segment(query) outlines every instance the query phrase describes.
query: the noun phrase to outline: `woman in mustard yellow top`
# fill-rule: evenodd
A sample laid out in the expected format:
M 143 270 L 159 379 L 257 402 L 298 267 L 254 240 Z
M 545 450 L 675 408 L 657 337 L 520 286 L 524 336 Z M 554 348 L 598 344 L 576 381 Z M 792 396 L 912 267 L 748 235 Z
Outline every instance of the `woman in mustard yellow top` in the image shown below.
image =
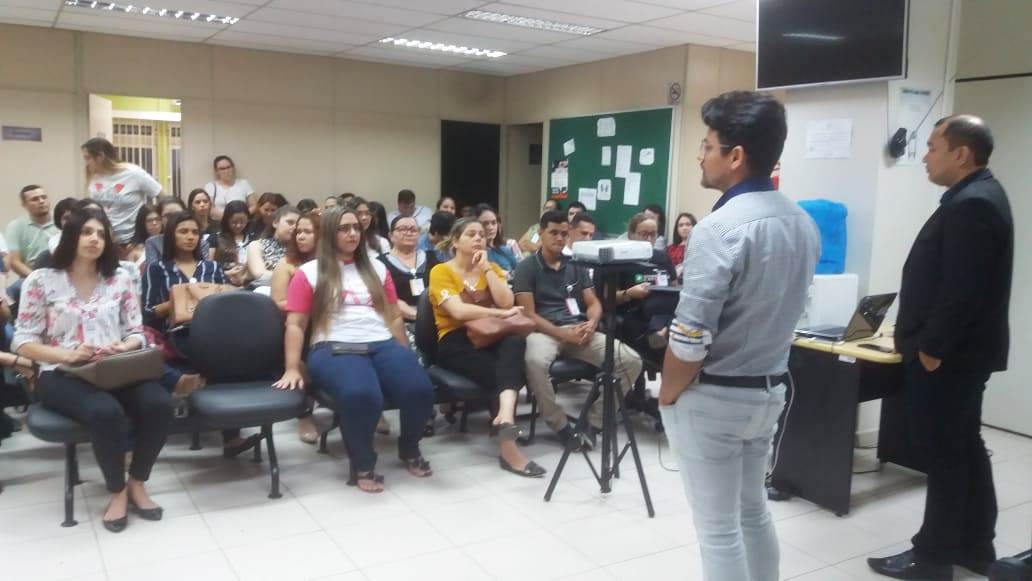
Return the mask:
M 487 259 L 484 227 L 476 219 L 462 218 L 452 228 L 448 244 L 453 248 L 454 258 L 433 268 L 429 280 L 429 294 L 438 331 L 438 364 L 469 379 L 488 391 L 496 393 L 498 398 L 498 412 L 493 421 L 491 433 L 500 437 L 500 466 L 505 470 L 527 477 L 542 477 L 546 471 L 523 454 L 514 441 L 523 433 L 515 423 L 515 411 L 518 391 L 525 385 L 525 338 L 509 335 L 493 345 L 479 349 L 473 346 L 464 329 L 464 322 L 489 317 L 508 317 L 519 313 L 521 309 L 514 306 L 514 295 L 507 285 L 505 273 Z

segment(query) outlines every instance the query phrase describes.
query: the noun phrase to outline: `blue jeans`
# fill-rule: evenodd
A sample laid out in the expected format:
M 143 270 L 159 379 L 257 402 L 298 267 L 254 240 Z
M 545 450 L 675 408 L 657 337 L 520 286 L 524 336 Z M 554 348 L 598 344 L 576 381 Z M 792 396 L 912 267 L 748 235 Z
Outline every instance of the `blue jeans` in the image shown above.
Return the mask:
M 368 343 L 368 354 L 333 354 L 328 343 L 319 343 L 312 347 L 307 359 L 307 366 L 313 382 L 332 395 L 336 404 L 343 437 L 348 449 L 351 463 L 356 471 L 365 472 L 375 468 L 377 455 L 373 447 L 374 430 L 384 407 L 385 394 L 400 409 L 399 457 L 407 459 L 419 457 L 419 443 L 426 423 L 432 412 L 434 394 L 432 384 L 413 352 L 393 340 Z
M 775 528 L 766 504 L 765 478 L 772 435 L 785 402 L 786 386 L 779 385 L 766 389 L 733 388 L 698 383 L 685 391 L 673 405 L 660 407 L 663 423 L 672 450 L 677 458 L 687 496 L 691 504 L 702 556 L 705 581 L 777 581 L 779 573 L 779 551 Z

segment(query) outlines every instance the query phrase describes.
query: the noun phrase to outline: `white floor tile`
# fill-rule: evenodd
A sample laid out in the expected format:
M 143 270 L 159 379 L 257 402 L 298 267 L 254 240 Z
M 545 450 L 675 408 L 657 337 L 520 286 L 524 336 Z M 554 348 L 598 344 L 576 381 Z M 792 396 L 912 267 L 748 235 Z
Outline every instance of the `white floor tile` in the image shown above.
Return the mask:
M 559 578 L 595 569 L 599 566 L 577 550 L 563 538 L 543 531 L 532 534 L 517 534 L 467 546 L 463 550 L 489 574 L 490 578 L 518 580 Z
M 474 561 L 457 548 L 415 558 L 397 561 L 364 569 L 363 572 L 370 581 L 409 581 L 417 579 L 421 581 L 481 581 L 492 578 Z
M 192 555 L 210 552 L 218 547 L 207 526 L 199 515 L 192 515 L 152 522 L 129 516 L 129 527 L 124 532 L 116 534 L 103 529 L 99 518 L 94 520 L 93 525 L 106 566 L 110 569 L 120 569 Z
M 223 548 L 250 544 L 257 540 L 275 539 L 303 533 L 318 531 L 322 528 L 296 499 L 284 497 L 268 504 L 260 504 L 206 512 L 203 516 L 218 544 Z
M 648 517 L 643 516 L 636 518 L 626 513 L 616 512 L 569 523 L 552 530 L 553 533 L 562 538 L 569 544 L 587 556 L 598 566 L 606 566 L 667 550 L 679 546 L 689 544 L 685 537 L 671 537 L 662 535 L 642 525 L 639 521 Z
M 805 547 L 807 552 L 829 565 L 878 549 L 892 543 L 877 534 L 871 533 L 825 511 L 820 511 L 777 522 L 777 527 L 779 538 L 796 547 Z
M 1028 547 L 1032 546 L 1032 502 L 1000 511 L 998 518 L 996 531 L 998 540 L 1011 545 Z
M 403 471 L 386 482 L 392 492 L 397 496 L 410 508 L 417 511 L 478 499 L 491 495 L 491 491 L 458 471 L 441 471 L 428 478 L 416 478 Z
M 76 534 L 20 543 L 8 543 L 0 545 L 0 560 L 3 564 L 3 575 L 5 579 L 40 580 L 58 580 L 104 573 L 104 564 L 92 529 L 88 526 L 80 526 L 76 530 Z
M 337 528 L 330 534 L 336 543 L 359 568 L 364 569 L 374 566 L 434 553 L 454 548 L 452 544 L 423 517 L 411 513 L 395 516 L 374 518 L 365 522 Z
M 698 546 L 693 544 L 663 551 L 612 565 L 605 569 L 617 579 L 631 581 L 638 581 L 642 579 L 658 579 L 684 581 L 703 581 L 701 559 Z
M 221 550 L 206 553 L 193 555 L 131 567 L 118 569 L 109 569 L 108 574 L 109 581 L 136 581 L 143 579 L 150 581 L 178 581 L 186 579 L 202 579 L 206 581 L 234 581 L 238 578 Z
M 90 526 L 89 521 L 91 516 L 83 503 L 77 503 L 77 516 L 81 524 L 75 527 L 65 527 L 59 526 L 64 517 L 64 505 L 62 501 L 42 504 L 33 504 L 17 508 L 10 508 L 0 511 L 0 547 L 14 543 L 63 536 L 73 535 Z
M 342 486 L 334 490 L 307 495 L 298 499 L 314 519 L 326 530 L 332 532 L 342 527 L 370 522 L 381 518 L 411 513 L 411 509 L 407 506 L 389 489 L 379 494 L 364 493 L 355 487 Z
M 352 571 L 356 569 L 354 565 L 326 533 L 320 532 L 302 534 L 280 539 L 266 540 L 243 546 L 234 547 L 223 551 L 241 581 L 256 581 L 261 580 L 278 581 L 309 580 Z
M 496 497 L 487 497 L 466 502 L 425 509 L 420 513 L 440 535 L 447 539 L 456 546 L 463 546 L 536 529 L 540 526 L 514 508 L 506 504 Z

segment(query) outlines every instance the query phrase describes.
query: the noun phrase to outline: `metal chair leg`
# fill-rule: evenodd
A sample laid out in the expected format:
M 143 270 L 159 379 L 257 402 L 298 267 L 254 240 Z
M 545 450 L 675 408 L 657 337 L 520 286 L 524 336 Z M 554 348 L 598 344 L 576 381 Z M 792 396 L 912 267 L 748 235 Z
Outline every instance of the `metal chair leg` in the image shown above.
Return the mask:
M 328 430 L 320 433 L 319 444 L 317 452 L 321 454 L 328 454 L 327 443 L 328 439 L 328 435 L 331 430 Z
M 253 452 L 253 456 L 251 462 L 256 464 L 262 462 L 262 450 L 261 452 L 262 444 L 262 439 L 259 439 L 256 443 Z M 263 425 L 262 431 L 263 437 L 265 434 L 264 427 Z
M 468 430 L 468 420 L 469 410 L 468 405 L 465 405 L 464 404 L 460 421 L 460 426 L 459 431 L 462 433 L 466 433 Z
M 200 441 L 200 435 L 198 431 L 193 431 L 191 438 L 191 444 L 189 448 L 190 450 L 195 451 L 200 450 L 202 447 Z
M 271 484 L 271 488 L 269 498 L 274 499 L 282 497 L 280 490 L 280 472 L 273 439 L 272 425 L 263 425 L 261 429 L 262 434 L 267 444 L 270 468 Z
M 537 399 L 532 394 L 528 393 L 528 398 L 531 404 L 530 418 L 530 422 L 528 434 L 519 440 L 522 445 L 529 445 L 534 442 L 536 430 L 536 424 L 538 416 L 537 407 Z
M 78 475 L 76 448 L 76 443 L 65 443 L 66 461 L 66 474 L 64 492 L 64 504 L 65 520 L 61 524 L 62 527 L 72 527 L 78 524 L 74 517 L 74 488 Z

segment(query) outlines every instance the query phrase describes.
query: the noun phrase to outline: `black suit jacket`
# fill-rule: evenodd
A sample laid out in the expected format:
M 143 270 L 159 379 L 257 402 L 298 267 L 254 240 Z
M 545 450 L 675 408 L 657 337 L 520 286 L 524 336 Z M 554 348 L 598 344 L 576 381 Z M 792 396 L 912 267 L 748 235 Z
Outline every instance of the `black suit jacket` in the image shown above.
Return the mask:
M 1006 370 L 1009 346 L 1008 316 L 1013 264 L 1013 225 L 1010 207 L 1005 191 L 987 168 L 971 174 L 946 192 L 939 207 L 928 220 L 917 236 L 903 270 L 895 337 L 897 350 L 907 359 L 915 359 L 919 350 L 956 369 L 984 372 Z

